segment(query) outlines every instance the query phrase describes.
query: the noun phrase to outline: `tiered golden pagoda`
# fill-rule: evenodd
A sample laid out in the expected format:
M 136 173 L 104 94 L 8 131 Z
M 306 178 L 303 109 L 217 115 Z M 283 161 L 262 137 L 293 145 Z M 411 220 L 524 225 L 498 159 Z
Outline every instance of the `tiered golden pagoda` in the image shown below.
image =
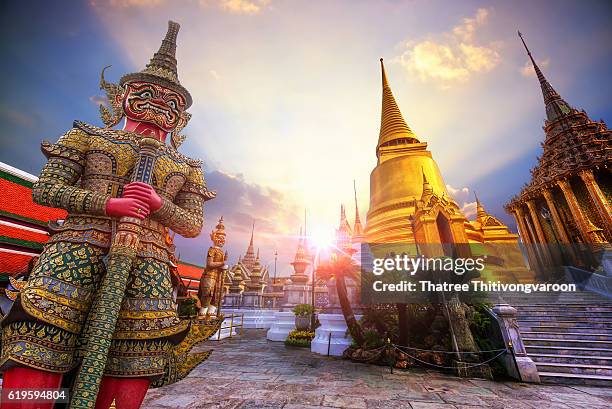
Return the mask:
M 304 284 L 308 282 L 309 278 L 306 274 L 306 269 L 311 265 L 311 261 L 305 247 L 305 236 L 302 235 L 302 231 L 300 228 L 300 235 L 298 240 L 298 244 L 294 260 L 291 264 L 293 266 L 294 272 L 290 277 L 292 283 L 297 284 Z
M 249 280 L 245 283 L 247 291 L 255 291 L 260 292 L 263 290 L 265 281 L 263 278 L 262 269 L 260 259 L 259 249 L 258 249 L 253 265 L 252 270 L 251 268 L 250 273 Z
M 255 254 L 253 241 L 254 239 L 254 223 L 253 221 L 251 237 L 248 248 L 242 260 L 242 264 L 250 271 L 255 267 L 256 256 Z
M 382 106 L 380 132 L 376 152 L 378 162 L 370 176 L 370 205 L 364 234 L 369 243 L 412 243 L 416 241 L 424 243 L 482 243 L 492 241 L 498 242 L 517 243 L 518 237 L 510 232 L 499 220 L 488 215 L 480 205 L 480 220 L 469 222 L 456 202 L 449 196 L 439 168 L 427 147 L 427 143 L 420 140 L 407 124 L 399 109 L 389 85 L 382 59 L 381 58 L 382 84 Z M 449 224 L 449 230 L 444 227 L 445 223 Z
M 427 147 L 427 143 L 420 140 L 407 124 L 399 109 L 389 85 L 383 63 L 381 58 L 382 84 L 382 106 L 380 131 L 376 152 L 378 162 L 370 176 L 370 203 L 364 235 L 368 243 L 394 243 L 409 244 L 418 243 L 420 251 L 427 256 L 442 256 L 446 250 L 441 244 L 472 244 L 469 249 L 465 246 L 457 248 L 475 255 L 487 255 L 498 264 L 490 268 L 491 278 L 515 281 L 530 281 L 534 275 L 525 268 L 518 245 L 518 235 L 514 234 L 498 219 L 487 213 L 481 203 L 477 201 L 477 220 L 469 221 L 456 202 L 449 194 L 438 166 Z
M 422 193 L 421 172 L 425 174 L 434 192 L 440 196 L 449 197 L 439 169 L 427 147 L 427 143 L 421 142 L 406 123 L 398 107 L 389 85 L 381 58 L 382 82 L 383 91 L 380 133 L 376 148 L 377 164 L 370 176 L 370 202 L 365 232 L 368 241 L 374 243 L 414 243 L 414 235 L 408 219 L 414 214 L 416 202 Z
M 603 122 L 592 121 L 584 111 L 573 108 L 554 90 L 536 63 L 520 32 L 519 36 L 535 70 L 543 96 L 546 113 L 546 119 L 543 128 L 546 136 L 542 145 L 543 151 L 535 168 L 531 170 L 532 178 L 506 206 L 506 210 L 515 217 L 523 241 L 528 244 L 549 243 L 568 244 L 572 243 L 603 244 L 612 241 L 612 210 L 609 199 L 612 193 L 612 178 L 610 170 L 612 159 L 612 133 Z M 532 250 L 529 255 L 530 263 L 535 268 L 543 269 L 558 256 L 552 254 L 546 246 L 531 246 Z M 578 264 L 585 264 L 574 254 L 565 254 Z

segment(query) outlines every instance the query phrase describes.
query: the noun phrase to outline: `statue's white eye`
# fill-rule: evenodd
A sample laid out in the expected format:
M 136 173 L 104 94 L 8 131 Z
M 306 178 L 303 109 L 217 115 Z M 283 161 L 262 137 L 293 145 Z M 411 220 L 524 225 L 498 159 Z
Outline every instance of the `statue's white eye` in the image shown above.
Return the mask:
M 152 93 L 149 91 L 144 91 L 139 95 L 143 98 L 148 99 L 152 98 Z
M 172 100 L 168 102 L 168 104 L 172 109 L 176 109 L 176 102 Z

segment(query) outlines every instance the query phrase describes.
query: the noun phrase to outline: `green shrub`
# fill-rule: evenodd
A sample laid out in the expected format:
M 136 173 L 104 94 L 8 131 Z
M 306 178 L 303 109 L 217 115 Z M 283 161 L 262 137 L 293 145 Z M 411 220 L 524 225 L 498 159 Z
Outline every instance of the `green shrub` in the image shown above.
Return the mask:
M 314 311 L 312 305 L 308 304 L 297 304 L 293 309 L 293 311 L 296 316 L 303 317 L 307 317 L 311 316 Z
M 305 347 L 309 348 L 311 345 L 311 341 L 307 339 L 303 339 L 287 338 L 285 341 L 285 345 L 288 346 Z

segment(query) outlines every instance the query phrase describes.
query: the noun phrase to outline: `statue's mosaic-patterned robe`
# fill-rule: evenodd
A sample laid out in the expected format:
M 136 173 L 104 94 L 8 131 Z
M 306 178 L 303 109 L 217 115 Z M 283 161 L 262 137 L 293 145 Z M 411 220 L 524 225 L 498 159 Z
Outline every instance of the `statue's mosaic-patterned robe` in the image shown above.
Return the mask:
M 137 161 L 139 135 L 130 132 L 98 128 L 75 121 L 75 126 L 54 144 L 43 142 L 42 149 L 48 160 L 33 191 L 35 201 L 44 205 L 66 209 L 69 213 L 65 221 L 57 226 L 12 310 L 3 321 L 1 366 L 3 370 L 13 365 L 23 365 L 52 372 L 65 373 L 78 365 L 80 349 L 87 340 L 85 321 L 105 269 L 105 260 L 117 221 L 105 216 L 104 208 L 109 197 L 121 197 L 123 186 L 131 181 L 131 173 Z M 173 298 L 169 268 L 171 249 L 166 240 L 167 227 L 188 238 L 200 234 L 203 221 L 203 203 L 210 197 L 205 185 L 200 163 L 184 156 L 171 147 L 164 146 L 155 164 L 152 184 L 163 200 L 162 207 L 142 222 L 142 234 L 136 260 L 130 274 L 105 371 L 106 375 L 125 377 L 157 377 L 163 374 L 166 357 L 171 347 L 183 338 L 187 329 L 187 322 L 179 320 Z

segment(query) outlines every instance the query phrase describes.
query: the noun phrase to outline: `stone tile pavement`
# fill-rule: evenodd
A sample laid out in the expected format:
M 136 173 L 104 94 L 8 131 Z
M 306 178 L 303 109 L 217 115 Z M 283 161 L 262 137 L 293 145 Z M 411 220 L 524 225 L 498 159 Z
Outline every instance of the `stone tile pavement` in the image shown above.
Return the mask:
M 307 349 L 286 347 L 281 343 L 266 341 L 264 330 L 247 330 L 242 338 L 218 342 L 208 342 L 203 348 L 214 348 L 214 353 L 185 379 L 175 384 L 149 391 L 142 407 L 150 409 L 175 408 L 256 409 L 315 409 L 338 408 L 373 409 L 564 409 L 572 408 L 612 409 L 612 388 L 544 385 L 537 385 L 459 378 L 451 375 L 423 369 L 390 372 L 388 368 L 350 362 L 339 358 L 324 357 L 310 353 Z

